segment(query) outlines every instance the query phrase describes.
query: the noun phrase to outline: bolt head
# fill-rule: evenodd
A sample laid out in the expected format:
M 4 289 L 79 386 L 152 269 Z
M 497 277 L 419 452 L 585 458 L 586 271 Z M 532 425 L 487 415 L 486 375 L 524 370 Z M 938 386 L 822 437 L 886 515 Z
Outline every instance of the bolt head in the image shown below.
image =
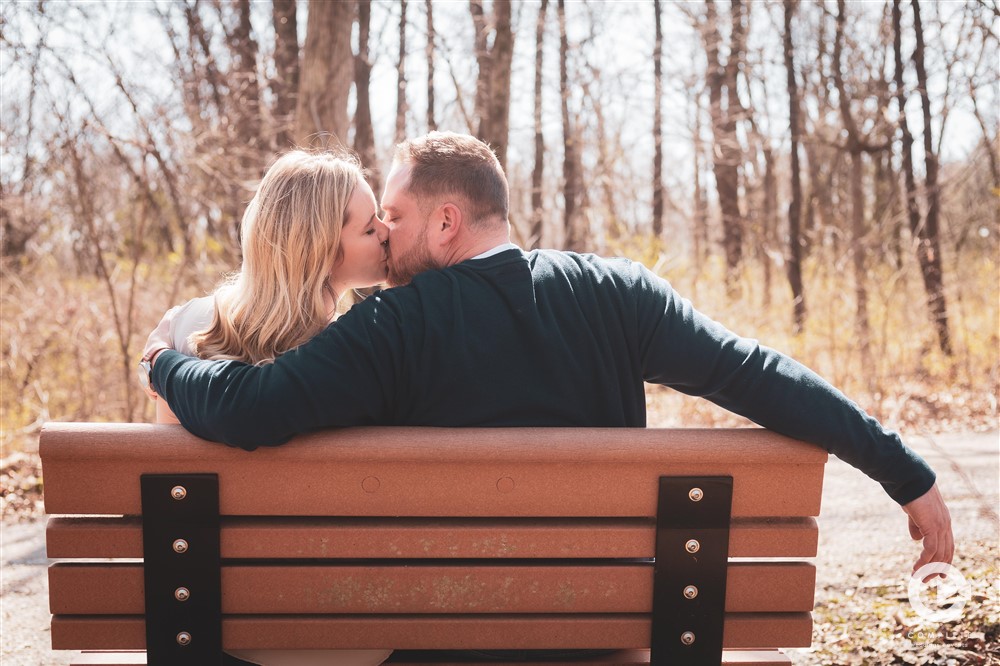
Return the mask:
M 187 632 L 182 631 L 176 635 L 176 642 L 182 646 L 186 646 L 190 644 L 192 640 L 192 636 Z
M 185 487 L 179 485 L 173 487 L 170 492 L 171 496 L 174 500 L 182 500 L 186 498 L 187 492 Z
M 687 552 L 692 554 L 697 553 L 700 549 L 700 542 L 694 539 L 688 540 L 685 545 L 685 548 Z
M 693 599 L 697 597 L 699 592 L 698 587 L 691 585 L 684 587 L 683 596 L 687 599 Z
M 178 539 L 173 542 L 173 550 L 178 553 L 185 553 L 188 549 L 189 546 L 185 539 Z
M 695 641 L 695 633 L 688 631 L 682 634 L 680 638 L 681 642 L 685 645 L 692 645 Z
M 694 502 L 698 502 L 704 497 L 704 493 L 702 489 L 696 487 L 689 490 L 689 499 Z
M 177 600 L 182 602 L 187 601 L 190 597 L 190 592 L 187 588 L 183 587 L 178 587 L 175 591 L 174 595 Z

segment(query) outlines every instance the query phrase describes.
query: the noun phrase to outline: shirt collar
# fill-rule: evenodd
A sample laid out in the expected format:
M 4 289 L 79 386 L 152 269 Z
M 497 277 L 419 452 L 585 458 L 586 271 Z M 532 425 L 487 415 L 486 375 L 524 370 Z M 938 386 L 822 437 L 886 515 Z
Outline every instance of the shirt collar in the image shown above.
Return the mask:
M 510 242 L 506 242 L 471 258 L 472 260 L 488 258 L 501 252 L 513 249 L 519 249 L 518 246 Z

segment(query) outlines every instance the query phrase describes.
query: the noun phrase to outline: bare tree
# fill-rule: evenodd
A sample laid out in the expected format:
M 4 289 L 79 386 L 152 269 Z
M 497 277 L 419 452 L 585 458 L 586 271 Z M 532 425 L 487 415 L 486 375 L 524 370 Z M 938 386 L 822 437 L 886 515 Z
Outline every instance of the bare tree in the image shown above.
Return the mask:
M 833 77 L 838 96 L 841 119 L 847 136 L 846 149 L 850 157 L 850 175 L 852 260 L 854 272 L 856 307 L 856 332 L 863 363 L 866 367 L 870 360 L 871 330 L 868 309 L 866 254 L 866 238 L 863 154 L 877 152 L 887 148 L 886 144 L 874 145 L 862 133 L 851 107 L 851 96 L 847 89 L 844 76 L 843 47 L 846 18 L 845 0 L 837 0 L 836 30 L 833 51 Z
M 542 121 L 543 64 L 545 28 L 548 0 L 541 0 L 536 24 L 535 47 L 534 100 L 533 118 L 534 122 L 534 160 L 532 173 L 531 208 L 532 228 L 531 226 L 530 244 L 532 248 L 540 247 L 544 224 L 543 193 L 544 164 L 545 148 Z
M 372 66 L 370 57 L 369 44 L 371 16 L 371 0 L 358 0 L 359 51 L 355 58 L 355 86 L 357 98 L 357 104 L 354 121 L 355 125 L 354 148 L 366 169 L 369 182 L 374 191 L 379 192 L 381 187 L 374 142 L 374 135 L 370 105 L 370 77 Z
M 937 180 L 938 170 L 937 157 L 933 149 L 931 115 L 927 86 L 927 77 L 924 62 L 924 43 L 919 4 L 916 0 L 912 1 L 916 47 L 913 55 L 922 105 L 923 125 L 923 143 L 925 162 L 927 207 L 925 220 L 921 224 L 919 209 L 916 201 L 912 159 L 912 147 L 913 139 L 908 127 L 905 113 L 906 95 L 903 80 L 903 67 L 901 51 L 901 13 L 899 0 L 893 0 L 895 78 L 901 130 L 903 135 L 903 157 L 907 196 L 907 211 L 910 227 L 917 244 L 917 255 L 924 283 L 928 306 L 937 335 L 940 349 L 949 356 L 952 352 L 943 283 L 939 231 L 940 193 Z
M 802 274 L 802 262 L 800 222 L 802 207 L 802 191 L 800 178 L 799 149 L 800 126 L 799 113 L 799 96 L 794 63 L 794 46 L 792 36 L 792 21 L 795 8 L 793 0 L 784 0 L 784 18 L 783 41 L 789 103 L 789 118 L 791 142 L 790 149 L 790 157 L 791 199 L 788 210 L 788 225 L 789 229 L 787 274 L 793 297 L 793 322 L 795 334 L 800 334 L 804 330 L 806 318 L 806 307 Z
M 269 85 L 274 98 L 273 114 L 276 133 L 275 139 L 276 147 L 280 149 L 289 147 L 293 145 L 292 127 L 294 122 L 299 76 L 299 48 L 297 30 L 297 0 L 273 0 L 272 13 L 275 40 L 274 51 L 275 75 Z
M 395 142 L 400 143 L 406 139 L 406 117 L 407 109 L 406 88 L 407 84 L 406 73 L 406 28 L 407 0 L 399 0 L 400 13 L 399 26 L 399 47 L 397 65 L 397 102 L 396 109 Z
M 425 0 L 426 15 L 427 23 L 427 44 L 426 48 L 427 68 L 427 125 L 428 131 L 433 131 L 437 129 L 437 125 L 435 115 L 435 88 L 434 84 L 435 66 L 435 32 L 433 18 L 433 4 L 432 0 Z
M 737 131 L 737 125 L 742 112 L 737 89 L 739 69 L 744 56 L 746 32 L 745 7 L 742 0 L 731 0 L 731 27 L 728 54 L 725 60 L 721 59 L 722 40 L 715 3 L 706 3 L 705 25 L 703 31 L 708 67 L 707 75 L 714 142 L 713 167 L 720 208 L 722 213 L 723 239 L 727 269 L 727 285 L 731 294 L 735 290 L 739 266 L 741 262 L 745 220 L 740 203 L 739 170 L 744 158 Z
M 339 0 L 335 2 L 312 2 L 309 7 L 306 38 L 300 74 L 300 85 L 296 111 L 295 135 L 298 145 L 343 145 L 346 140 L 348 127 L 347 100 L 354 73 L 351 45 L 351 35 L 355 12 L 355 0 Z
M 582 250 L 583 240 L 580 236 L 577 219 L 577 207 L 580 191 L 577 151 L 577 133 L 571 122 L 569 107 L 570 90 L 568 72 L 568 60 L 569 46 L 566 28 L 565 0 L 558 0 L 557 9 L 559 23 L 560 43 L 559 52 L 560 68 L 561 112 L 564 150 L 563 165 L 563 179 L 565 247 L 571 250 Z
M 662 37 L 660 0 L 653 1 L 655 33 L 653 55 L 654 79 L 654 99 L 653 132 L 654 153 L 653 168 L 653 233 L 656 238 L 662 237 L 663 229 L 664 203 L 664 192 L 662 171 L 663 167 L 662 126 L 662 97 L 663 93 L 662 72 Z
M 481 0 L 470 0 L 470 8 L 475 31 L 475 49 L 479 69 L 476 93 L 476 116 L 479 122 L 477 136 L 491 145 L 503 168 L 507 163 L 507 146 L 509 138 L 509 113 L 511 89 L 511 68 L 514 44 L 514 35 L 512 29 L 512 0 L 494 0 L 492 17 L 488 23 Z M 492 34 L 492 45 L 489 38 Z

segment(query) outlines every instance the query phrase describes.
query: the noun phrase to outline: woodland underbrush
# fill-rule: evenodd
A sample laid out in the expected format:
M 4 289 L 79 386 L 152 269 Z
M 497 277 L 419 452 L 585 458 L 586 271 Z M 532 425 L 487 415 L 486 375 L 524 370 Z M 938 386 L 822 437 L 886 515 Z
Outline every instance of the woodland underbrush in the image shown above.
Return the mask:
M 946 273 L 949 324 L 954 348 L 951 356 L 941 352 L 927 313 L 922 285 L 917 272 L 874 267 L 867 284 L 870 328 L 867 353 L 859 340 L 853 284 L 845 262 L 812 260 L 805 267 L 807 319 L 802 333 L 793 333 L 791 296 L 781 266 L 772 266 L 768 277 L 758 261 L 745 269 L 735 291 L 726 289 L 722 262 L 711 258 L 696 264 L 645 244 L 620 252 L 645 261 L 700 310 L 737 332 L 787 353 L 819 372 L 873 415 L 895 429 L 929 431 L 982 430 L 997 429 L 997 390 L 1000 373 L 998 330 L 1000 300 L 996 262 L 991 255 L 966 256 Z M 206 260 L 185 269 L 175 256 L 134 266 L 119 262 L 107 280 L 86 276 L 51 255 L 23 265 L 3 266 L 2 317 L 3 372 L 0 387 L 3 457 L 34 449 L 41 424 L 49 420 L 136 421 L 152 419 L 152 407 L 138 389 L 134 367 L 147 334 L 170 305 L 209 292 L 231 266 Z M 650 425 L 684 427 L 734 425 L 743 421 L 708 402 L 650 385 L 647 392 Z

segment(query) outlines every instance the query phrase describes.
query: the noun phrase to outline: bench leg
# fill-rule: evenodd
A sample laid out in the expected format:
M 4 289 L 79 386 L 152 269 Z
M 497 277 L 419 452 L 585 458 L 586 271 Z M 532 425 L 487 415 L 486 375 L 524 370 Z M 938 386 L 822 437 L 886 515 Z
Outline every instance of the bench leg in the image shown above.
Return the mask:
M 663 476 L 660 480 L 658 500 L 650 664 L 657 666 L 681 664 L 692 666 L 718 666 L 722 661 L 722 649 L 732 496 L 732 477 Z

